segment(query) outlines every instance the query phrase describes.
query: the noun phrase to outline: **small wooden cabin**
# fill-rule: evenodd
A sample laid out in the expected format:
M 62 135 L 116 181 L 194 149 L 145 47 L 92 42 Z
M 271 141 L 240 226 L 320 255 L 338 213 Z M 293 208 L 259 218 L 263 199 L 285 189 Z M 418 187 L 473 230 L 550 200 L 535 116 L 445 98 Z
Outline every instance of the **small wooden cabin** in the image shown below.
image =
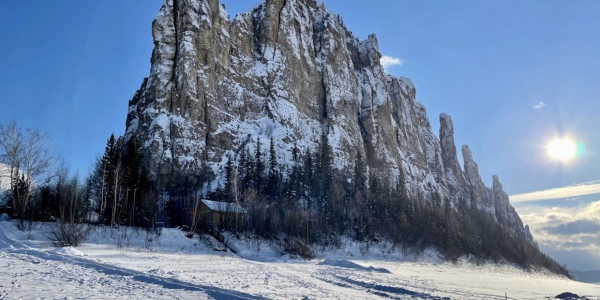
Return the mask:
M 84 221 L 90 223 L 98 223 L 100 219 L 99 217 L 99 213 L 98 213 L 94 211 L 88 211 L 85 216 Z
M 212 226 L 221 227 L 228 223 L 235 222 L 236 217 L 240 220 L 246 219 L 247 211 L 239 205 L 235 203 L 216 201 L 205 199 L 201 199 L 199 206 L 200 211 L 203 217 L 206 217 L 207 225 Z

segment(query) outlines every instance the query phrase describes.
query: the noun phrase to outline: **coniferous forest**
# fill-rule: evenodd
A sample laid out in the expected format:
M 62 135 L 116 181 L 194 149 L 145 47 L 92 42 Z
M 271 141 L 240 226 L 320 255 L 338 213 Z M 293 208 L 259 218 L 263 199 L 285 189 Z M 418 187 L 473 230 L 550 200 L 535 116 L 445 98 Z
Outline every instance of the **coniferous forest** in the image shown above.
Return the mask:
M 64 224 L 91 223 L 101 226 L 132 226 L 153 230 L 158 226 L 179 227 L 192 232 L 200 232 L 213 229 L 199 210 L 199 199 L 208 199 L 239 204 L 247 210 L 247 215 L 236 215 L 223 220 L 219 229 L 249 238 L 279 240 L 285 244 L 285 252 L 307 258 L 314 257 L 314 246 L 338 247 L 344 237 L 361 243 L 364 249 L 381 242 L 391 243 L 396 250 L 420 253 L 429 248 L 434 248 L 448 260 L 454 261 L 465 255 L 479 262 L 489 261 L 513 263 L 525 268 L 545 268 L 555 273 L 570 276 L 568 270 L 543 253 L 522 234 L 507 230 L 485 212 L 471 206 L 466 199 L 455 205 L 440 195 L 429 195 L 407 186 L 402 174 L 397 178 L 385 178 L 368 172 L 364 158 L 359 154 L 355 157 L 354 168 L 351 180 L 336 171 L 332 164 L 332 154 L 325 135 L 318 150 L 301 156 L 295 146 L 292 154 L 293 164 L 285 168 L 278 164 L 272 138 L 268 146 L 263 146 L 256 139 L 252 154 L 246 147 L 229 157 L 218 180 L 204 172 L 202 177 L 161 188 L 151 180 L 145 168 L 138 141 L 133 138 L 124 143 L 111 135 L 107 141 L 104 153 L 94 162 L 89 175 L 83 179 L 78 175 L 70 175 L 68 167 L 56 168 L 51 177 L 42 184 L 34 187 L 23 177 L 16 176 L 10 190 L 5 192 L 6 204 L 2 209 L 15 219 L 20 219 L 24 230 L 28 221 L 54 221 L 59 218 Z M 29 200 L 22 206 L 19 197 L 26 191 L 30 193 Z M 210 188 L 210 184 L 216 182 L 216 188 Z

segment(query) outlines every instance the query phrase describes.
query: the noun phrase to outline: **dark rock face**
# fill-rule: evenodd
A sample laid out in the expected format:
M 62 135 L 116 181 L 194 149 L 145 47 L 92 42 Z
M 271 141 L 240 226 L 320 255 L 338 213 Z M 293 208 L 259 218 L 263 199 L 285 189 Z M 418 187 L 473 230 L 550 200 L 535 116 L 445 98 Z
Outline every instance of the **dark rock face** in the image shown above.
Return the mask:
M 589 298 L 581 296 L 570 292 L 565 292 L 553 297 L 556 299 L 575 300 L 586 300 Z
M 152 26 L 154 45 L 150 73 L 129 103 L 125 138 L 137 137 L 142 143 L 143 153 L 152 177 L 163 187 L 186 179 L 192 181 L 207 170 L 214 186 L 223 178 L 223 167 L 229 157 L 237 159 L 241 149 L 253 149 L 259 139 L 265 150 L 273 137 L 279 163 L 290 168 L 293 147 L 297 147 L 301 154 L 318 150 L 322 135 L 326 135 L 333 152 L 334 167 L 350 178 L 357 152 L 365 157 L 369 172 L 382 175 L 395 180 L 402 173 L 408 186 L 413 192 L 438 193 L 455 204 L 464 201 L 489 212 L 500 222 L 517 231 L 526 232 L 496 176 L 491 190 L 484 186 L 470 151 L 466 146 L 462 148 L 465 170 L 458 163 L 451 117 L 442 113 L 439 140 L 433 133 L 423 105 L 416 101 L 416 90 L 410 79 L 394 77 L 385 73 L 381 65 L 377 39 L 374 34 L 360 42 L 343 24 L 338 16 L 326 10 L 324 5 L 314 0 L 268 0 L 246 13 L 239 14 L 232 20 L 218 0 L 165 0 Z

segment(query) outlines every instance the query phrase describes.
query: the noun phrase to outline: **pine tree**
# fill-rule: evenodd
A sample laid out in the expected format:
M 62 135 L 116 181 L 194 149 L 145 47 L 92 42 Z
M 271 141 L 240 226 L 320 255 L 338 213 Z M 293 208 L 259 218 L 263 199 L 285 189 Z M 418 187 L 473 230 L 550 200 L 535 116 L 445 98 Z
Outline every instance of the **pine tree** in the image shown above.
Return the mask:
M 322 213 L 324 224 L 323 229 L 328 233 L 332 230 L 332 222 L 334 207 L 334 197 L 336 196 L 334 191 L 339 191 L 339 188 L 334 189 L 333 180 L 334 175 L 333 172 L 332 151 L 328 141 L 327 133 L 322 134 L 318 164 L 319 165 L 318 174 L 319 181 L 317 183 L 318 198 L 316 199 L 319 201 L 318 208 Z
M 94 184 L 92 176 L 88 176 L 85 181 L 84 193 L 83 206 L 82 210 L 86 217 L 87 218 L 88 218 L 87 214 L 93 210 L 93 204 L 92 200 L 94 196 Z M 92 220 L 88 220 L 86 221 L 90 221 Z
M 158 193 L 148 177 L 148 172 L 146 166 L 142 164 L 140 169 L 139 188 L 139 192 L 135 194 L 134 205 L 134 223 L 138 226 L 147 228 L 151 228 L 156 220 L 158 209 L 158 202 L 159 198 L 157 196 Z
M 306 157 L 304 161 L 303 174 L 302 190 L 305 192 L 304 196 L 306 200 L 306 206 L 307 210 L 313 209 L 312 204 L 312 200 L 317 194 L 316 190 L 316 186 L 315 166 L 314 162 L 313 155 L 310 151 L 307 151 Z
M 295 142 L 292 152 L 293 166 L 287 182 L 286 187 L 285 195 L 287 202 L 287 206 L 291 208 L 293 204 L 296 204 L 302 188 L 302 177 L 303 169 L 300 164 L 299 151 Z
M 225 199 L 229 202 L 233 201 L 234 195 L 232 195 L 233 171 L 234 173 L 232 159 L 229 155 L 225 167 L 225 187 L 224 191 L 225 195 Z
M 259 191 L 261 190 L 262 182 L 262 178 L 264 171 L 264 165 L 262 161 L 261 145 L 260 141 L 260 137 L 258 137 L 257 140 L 255 155 L 254 161 L 253 180 L 254 188 Z
M 354 176 L 354 193 L 359 193 L 363 196 L 366 190 L 367 171 L 365 162 L 360 151 L 358 151 L 356 155 L 355 161 Z
M 101 160 L 101 166 L 100 170 L 101 174 L 100 178 L 102 179 L 101 186 L 101 197 L 100 214 L 108 225 L 114 222 L 113 218 L 114 212 L 113 214 L 114 205 L 117 195 L 115 195 L 117 179 L 117 167 L 118 159 L 117 144 L 113 133 L 108 140 L 104 154 Z
M 250 165 L 248 156 L 247 155 L 246 148 L 242 148 L 239 155 L 238 174 L 240 182 L 240 187 L 243 192 L 249 188 L 250 178 L 249 173 L 250 175 L 249 165 Z
M 137 140 L 135 138 L 131 138 L 127 143 L 127 150 L 125 158 L 125 164 L 124 187 L 131 190 L 135 189 L 139 187 L 141 164 L 141 155 Z
M 278 177 L 277 163 L 276 154 L 274 146 L 274 142 L 273 137 L 270 138 L 269 159 L 269 168 L 268 183 L 266 189 L 267 193 L 271 198 L 275 198 L 275 194 L 277 190 L 278 184 Z M 275 199 L 270 199 L 273 200 Z
M 320 170 L 320 180 L 321 184 L 320 189 L 320 196 L 325 206 L 328 204 L 328 193 L 331 187 L 333 177 L 332 158 L 332 151 L 330 146 L 328 140 L 327 134 L 323 133 L 322 136 L 321 141 L 320 162 L 319 160 Z
M 121 213 L 126 216 L 129 221 L 128 224 L 133 226 L 134 222 L 133 219 L 135 218 L 136 202 L 139 202 L 139 197 L 141 165 L 141 155 L 137 140 L 135 138 L 131 138 L 127 143 L 127 149 L 124 160 L 125 167 L 125 171 L 123 183 L 126 192 L 125 199 L 125 204 L 121 208 Z
M 292 157 L 293 161 L 295 164 L 296 165 L 298 164 L 300 159 L 299 154 L 299 150 L 297 144 L 297 142 L 294 142 L 294 146 L 292 150 Z

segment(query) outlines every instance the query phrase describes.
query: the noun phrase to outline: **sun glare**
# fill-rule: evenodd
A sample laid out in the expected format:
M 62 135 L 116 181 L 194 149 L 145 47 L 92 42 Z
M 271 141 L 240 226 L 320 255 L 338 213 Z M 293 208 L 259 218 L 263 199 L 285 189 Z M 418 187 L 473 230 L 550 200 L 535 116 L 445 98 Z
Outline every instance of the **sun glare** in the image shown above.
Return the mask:
M 547 147 L 548 153 L 552 158 L 563 161 L 568 161 L 576 156 L 578 149 L 577 145 L 569 139 L 556 139 L 551 142 Z

